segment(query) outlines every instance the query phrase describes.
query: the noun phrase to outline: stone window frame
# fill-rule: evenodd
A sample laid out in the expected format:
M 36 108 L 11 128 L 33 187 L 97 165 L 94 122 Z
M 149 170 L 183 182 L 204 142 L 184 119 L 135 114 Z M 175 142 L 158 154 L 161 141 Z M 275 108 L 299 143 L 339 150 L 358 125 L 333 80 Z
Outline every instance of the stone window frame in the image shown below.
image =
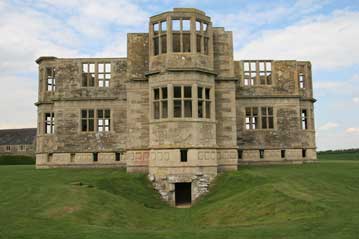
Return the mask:
M 198 108 L 197 106 L 198 111 L 198 115 L 197 113 L 198 118 L 203 119 L 211 119 L 211 113 L 212 115 L 211 108 L 212 101 L 211 98 L 211 88 L 206 86 L 198 85 L 197 90 Z M 200 101 L 203 105 L 202 106 L 203 111 L 202 113 L 202 117 L 200 117 Z M 200 88 L 202 88 L 202 94 L 201 92 L 202 97 L 200 98 L 199 94 L 200 92 Z M 208 108 L 210 113 L 208 115 Z M 208 89 L 208 93 L 207 95 L 207 91 Z
M 182 85 L 175 84 L 177 85 L 173 85 L 173 100 L 172 98 L 173 104 L 173 118 L 177 118 L 175 119 L 182 118 L 194 118 L 193 111 L 193 94 L 192 89 L 193 91 L 193 85 L 181 84 Z M 178 102 L 180 102 L 180 111 L 181 113 L 179 117 L 175 116 L 176 115 L 175 104 L 176 100 Z M 175 97 L 175 88 L 178 88 L 176 87 L 180 87 L 180 97 Z M 186 92 L 185 88 L 190 88 L 190 95 L 188 98 L 188 94 L 186 97 Z M 190 102 L 190 111 L 186 111 L 186 102 L 188 106 L 188 102 Z M 186 114 L 186 113 L 190 112 L 190 115 Z
M 269 130 L 276 130 L 276 119 L 275 115 L 276 111 L 276 108 L 272 106 L 260 105 L 258 106 L 245 106 L 244 109 L 244 114 L 245 118 L 244 123 L 244 129 L 247 130 L 254 130 L 258 131 Z M 266 128 L 263 127 L 263 119 L 267 120 L 266 121 Z M 262 109 L 266 109 L 266 114 L 264 115 L 262 111 Z M 272 109 L 272 114 L 269 114 L 269 109 Z M 270 122 L 273 122 L 271 123 L 273 127 L 269 128 Z
M 264 159 L 265 157 L 265 150 L 263 149 L 259 149 L 259 157 L 260 159 Z
M 97 122 L 96 126 L 97 128 L 97 132 L 110 132 L 111 130 L 111 110 L 106 108 L 102 109 L 102 108 L 96 110 Z M 102 116 L 100 116 L 100 111 L 101 113 Z
M 48 112 L 44 113 L 44 134 L 49 135 L 54 134 L 55 132 L 55 113 L 53 112 Z
M 111 108 L 107 107 L 100 107 L 96 108 L 84 108 L 80 109 L 79 129 L 80 134 L 81 133 L 108 133 L 113 131 L 113 111 Z M 82 120 L 86 120 L 88 119 L 93 119 L 94 125 L 94 130 L 92 131 L 86 130 L 88 131 L 82 131 Z M 86 110 L 93 110 L 94 112 L 94 118 L 82 118 L 82 112 Z M 99 117 L 98 114 L 99 111 L 104 111 L 102 117 Z M 104 122 L 100 124 L 100 120 L 108 120 L 107 124 Z M 109 117 L 106 117 L 105 113 L 108 109 L 109 113 Z M 100 127 L 104 127 L 108 129 L 108 130 L 105 129 L 102 131 L 99 130 Z
M 112 74 L 112 63 L 109 61 L 98 61 L 96 62 L 81 62 L 81 87 L 84 88 L 110 88 L 111 86 Z M 102 66 L 103 64 L 103 70 L 99 69 L 101 64 Z M 108 69 L 108 64 L 109 66 L 109 72 Z
M 263 106 L 265 107 L 260 107 L 261 123 L 261 129 L 274 129 L 274 112 L 273 107 Z
M 298 79 L 299 89 L 304 89 L 306 88 L 305 79 L 305 74 L 302 72 L 301 71 L 298 75 Z
M 153 46 L 153 50 L 152 54 L 155 56 L 163 54 L 166 54 L 168 51 L 167 41 L 167 37 L 168 27 L 167 20 L 159 20 L 161 21 L 153 22 L 152 24 L 153 38 L 152 36 Z M 164 26 L 166 26 L 165 28 L 164 30 Z M 158 29 L 155 28 L 159 27 L 158 28 Z
M 259 111 L 258 107 L 245 107 L 245 129 L 248 130 L 255 130 L 259 128 Z
M 209 23 L 204 21 L 200 19 L 196 19 L 195 23 L 196 41 L 196 52 L 199 53 L 207 55 L 209 55 L 209 35 L 208 33 Z
M 108 88 L 110 87 L 111 75 L 111 63 L 105 62 L 101 62 L 97 63 L 98 70 L 97 74 L 98 80 L 98 87 L 103 88 Z
M 307 158 L 307 149 L 303 148 L 302 151 L 302 158 Z
M 169 116 L 169 105 L 168 101 L 169 96 L 168 94 L 169 90 L 167 85 L 165 86 L 156 87 L 152 88 L 152 92 L 153 96 L 152 98 L 153 112 L 152 118 L 156 120 L 161 119 L 167 119 Z M 158 91 L 158 97 L 156 97 L 156 91 Z M 165 95 L 164 93 L 164 89 L 166 93 Z
M 81 132 L 95 132 L 95 109 L 81 109 L 80 114 L 80 128 Z M 84 122 L 86 122 L 86 128 L 84 131 Z M 92 112 L 92 117 L 90 116 L 90 112 Z M 84 112 L 86 112 L 86 116 L 84 116 Z M 92 123 L 92 127 L 90 130 L 90 126 Z
M 54 92 L 56 89 L 56 68 L 53 66 L 47 66 L 49 67 L 45 67 L 45 71 L 46 89 L 47 92 Z
M 308 130 L 309 128 L 308 120 L 309 118 L 308 112 L 310 111 L 306 108 L 301 108 L 300 113 L 301 125 L 301 129 L 304 130 Z
M 211 121 L 213 118 L 213 94 L 213 86 L 205 84 L 198 85 L 195 83 L 192 84 L 188 83 L 189 84 L 183 83 L 185 84 L 178 84 L 158 85 L 151 87 L 150 91 L 151 99 L 151 120 L 157 121 L 166 120 L 190 120 Z M 202 88 L 204 98 L 202 99 L 203 103 L 203 113 L 204 117 L 199 117 L 198 112 L 194 112 L 197 110 L 198 111 L 198 103 L 200 99 L 198 97 L 198 88 Z M 155 89 L 159 90 L 159 93 L 162 94 L 161 88 L 167 88 L 167 99 L 162 99 L 161 95 L 155 99 Z M 181 112 L 181 116 L 175 117 L 175 101 L 180 101 Z M 167 109 L 168 113 L 167 118 L 162 117 L 163 111 L 161 101 L 168 101 L 167 105 Z M 189 100 L 191 103 L 191 114 L 188 115 L 184 113 L 189 111 L 185 111 L 185 105 Z M 175 87 L 181 87 L 181 97 L 176 98 L 174 93 Z M 190 87 L 191 91 L 191 97 L 185 97 L 185 87 Z M 159 109 L 159 111 L 155 109 Z
M 188 162 L 188 149 L 180 149 L 180 162 L 184 163 L 187 162 Z
M 190 17 L 173 17 L 175 18 L 171 18 L 171 22 L 172 44 L 172 53 L 191 53 L 192 49 L 191 45 L 192 43 L 191 31 L 192 26 L 191 22 L 192 22 Z M 179 35 L 179 51 L 175 51 L 175 38 L 176 40 L 175 35 Z M 180 23 L 179 27 L 180 26 L 179 30 L 174 29 L 174 21 L 179 21 Z M 184 29 L 184 25 L 183 23 L 184 21 L 189 22 L 189 28 L 188 30 Z M 184 36 L 188 37 L 188 43 L 185 39 Z M 188 50 L 187 48 L 186 46 L 188 46 Z
M 11 152 L 11 145 L 6 145 L 5 148 L 6 153 L 7 152 Z
M 243 86 L 245 87 L 249 87 L 258 85 L 265 86 L 272 86 L 273 84 L 273 61 L 271 60 L 245 60 L 242 62 L 243 76 Z

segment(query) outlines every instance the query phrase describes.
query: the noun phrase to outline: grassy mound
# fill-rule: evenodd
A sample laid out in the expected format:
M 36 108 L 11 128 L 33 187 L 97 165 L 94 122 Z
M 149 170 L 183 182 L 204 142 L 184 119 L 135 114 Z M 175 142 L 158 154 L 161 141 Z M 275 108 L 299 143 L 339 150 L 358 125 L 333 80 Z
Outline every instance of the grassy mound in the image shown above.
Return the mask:
M 0 166 L 0 238 L 106 238 L 265 238 L 355 238 L 359 232 L 359 163 L 353 160 L 352 163 L 325 163 L 291 166 L 243 167 L 238 171 L 220 175 L 212 186 L 211 192 L 200 200 L 191 209 L 175 209 L 162 202 L 147 180 L 144 174 L 128 174 L 124 171 L 116 169 L 59 169 L 35 170 L 33 166 Z

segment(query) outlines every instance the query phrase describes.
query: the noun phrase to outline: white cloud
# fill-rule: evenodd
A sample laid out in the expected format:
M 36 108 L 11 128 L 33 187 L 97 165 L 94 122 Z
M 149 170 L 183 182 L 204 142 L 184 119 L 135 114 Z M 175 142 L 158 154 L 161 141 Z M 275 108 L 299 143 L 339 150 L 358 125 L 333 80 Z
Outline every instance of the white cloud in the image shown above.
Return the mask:
M 35 60 L 39 57 L 45 55 L 51 55 L 59 57 L 85 57 L 97 55 L 101 50 L 104 56 L 126 56 L 126 32 L 132 30 L 124 27 L 133 25 L 147 28 L 147 13 L 140 6 L 128 0 L 107 0 L 95 1 L 75 0 L 71 1 L 55 0 L 43 0 L 27 2 L 6 2 L 0 0 L 0 13 L 1 17 L 0 26 L 0 53 L 1 57 L 0 66 L 0 82 L 4 86 L 0 88 L 0 112 L 5 112 L 2 116 L 0 122 L 0 128 L 11 127 L 23 127 L 36 126 L 36 108 L 33 104 L 37 97 L 37 67 Z M 114 32 L 122 36 L 114 40 Z
M 242 59 L 263 58 L 311 60 L 315 68 L 332 69 L 355 64 L 359 64 L 359 44 L 356 43 L 359 38 L 359 29 L 356 23 L 359 22 L 359 12 L 345 11 L 337 11 L 328 16 L 321 16 L 313 18 L 308 18 L 298 23 L 279 30 L 264 31 L 259 38 L 254 40 L 235 53 L 236 58 Z
M 218 13 L 217 10 L 208 12 L 213 19 L 214 24 L 217 26 L 222 26 L 229 30 L 233 31 L 233 34 L 235 49 L 238 49 L 238 46 L 242 46 L 253 40 L 257 39 L 262 31 L 262 28 L 272 24 L 282 24 L 283 21 L 288 23 L 299 19 L 310 14 L 317 12 L 327 4 L 329 0 L 298 0 L 293 3 L 288 1 L 280 4 L 276 2 L 266 1 L 267 2 L 254 3 L 253 1 L 238 8 L 233 8 L 233 11 L 228 13 Z
M 323 130 L 329 130 L 337 128 L 339 125 L 339 124 L 333 122 L 329 122 L 319 127 L 319 130 L 325 131 Z
M 359 97 L 353 97 L 353 99 L 352 99 L 354 103 L 359 104 Z
M 359 134 L 359 128 L 347 128 L 346 131 L 346 133 L 353 134 Z

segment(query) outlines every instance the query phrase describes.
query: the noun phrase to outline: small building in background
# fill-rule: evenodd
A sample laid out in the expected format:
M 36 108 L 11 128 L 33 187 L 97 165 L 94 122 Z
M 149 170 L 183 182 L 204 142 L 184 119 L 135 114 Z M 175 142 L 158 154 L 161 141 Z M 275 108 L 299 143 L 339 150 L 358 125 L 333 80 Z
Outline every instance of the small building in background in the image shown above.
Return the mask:
M 8 129 L 0 130 L 0 155 L 18 155 L 35 156 L 35 148 L 36 136 L 37 128 L 26 128 L 24 129 Z

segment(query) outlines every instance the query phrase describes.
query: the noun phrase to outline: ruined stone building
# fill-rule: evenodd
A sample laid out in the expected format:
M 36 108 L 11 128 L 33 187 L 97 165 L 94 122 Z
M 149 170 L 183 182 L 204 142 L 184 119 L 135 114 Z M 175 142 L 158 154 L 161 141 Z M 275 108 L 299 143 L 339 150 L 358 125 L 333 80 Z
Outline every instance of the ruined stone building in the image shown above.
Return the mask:
M 0 155 L 16 155 L 35 156 L 35 151 L 36 135 L 37 129 L 35 128 L 26 128 L 22 129 L 6 129 L 0 130 Z
M 172 11 L 150 17 L 148 33 L 128 33 L 127 58 L 60 58 L 44 56 L 37 59 L 39 67 L 38 124 L 37 149 L 36 163 L 38 168 L 59 167 L 124 167 L 129 172 L 146 172 L 163 198 L 172 203 L 191 202 L 208 190 L 208 186 L 218 172 L 237 169 L 239 165 L 255 163 L 297 163 L 316 160 L 312 82 L 311 63 L 307 61 L 283 60 L 233 60 L 233 34 L 222 27 L 213 27 L 211 20 L 204 12 L 194 9 L 176 8 Z

